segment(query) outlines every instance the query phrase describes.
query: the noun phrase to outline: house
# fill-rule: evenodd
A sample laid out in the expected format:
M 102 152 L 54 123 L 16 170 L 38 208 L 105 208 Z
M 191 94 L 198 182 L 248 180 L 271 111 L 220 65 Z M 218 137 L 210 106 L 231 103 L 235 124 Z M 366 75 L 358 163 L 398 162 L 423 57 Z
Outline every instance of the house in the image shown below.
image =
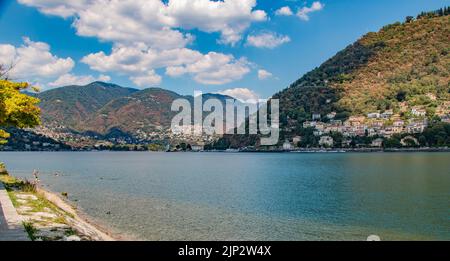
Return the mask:
M 405 123 L 403 120 L 397 120 L 393 122 L 393 126 L 396 127 L 403 127 Z
M 334 141 L 332 137 L 328 136 L 322 136 L 319 141 L 319 145 L 321 146 L 328 147 L 333 147 L 334 143 Z
M 350 139 L 343 139 L 341 144 L 343 148 L 344 147 L 350 147 L 350 146 L 352 142 L 352 140 Z
M 204 149 L 205 144 L 203 142 L 199 142 L 199 143 L 192 145 L 191 144 L 192 151 L 203 151 Z
M 406 132 L 409 133 L 413 134 L 416 133 L 422 133 L 425 129 L 427 126 L 426 120 L 422 122 L 413 122 L 406 126 Z
M 342 121 L 340 120 L 331 120 L 330 123 L 331 125 L 336 126 L 342 126 Z
M 372 127 L 375 128 L 382 128 L 384 126 L 384 122 L 381 120 L 375 120 L 377 121 L 373 121 L 371 124 Z
M 426 110 L 420 107 L 413 107 L 411 110 L 412 115 L 419 117 L 423 117 L 426 116 Z
M 315 127 L 317 130 L 323 132 L 325 128 L 325 124 L 321 122 L 317 122 L 317 123 Z
M 287 140 L 286 140 L 283 145 L 283 150 L 288 151 L 292 150 L 293 148 L 292 144 Z
M 293 138 L 294 147 L 295 145 L 296 147 L 298 143 L 301 142 L 301 137 L 299 136 L 297 136 Z
M 313 115 L 312 113 L 312 118 L 313 122 L 315 120 L 320 120 L 321 118 L 321 114 L 315 113 Z
M 303 123 L 303 128 L 313 128 L 315 127 L 317 123 L 316 121 L 311 121 L 313 122 L 309 121 L 307 121 Z
M 368 136 L 370 137 L 374 136 L 378 134 L 380 134 L 380 130 L 376 128 L 368 128 L 367 131 Z
M 367 114 L 367 117 L 370 119 L 375 119 L 380 118 L 381 114 L 380 116 L 380 113 L 376 112 L 371 113 Z
M 313 132 L 313 135 L 317 137 L 318 136 L 320 136 L 324 134 L 324 132 L 319 130 L 317 130 Z
M 441 121 L 446 123 L 450 123 L 450 115 L 445 115 L 441 117 Z
M 390 119 L 394 113 L 393 114 L 393 110 L 388 110 L 384 112 L 380 115 L 381 118 L 386 119 Z
M 327 113 L 326 117 L 331 120 L 335 118 L 337 114 L 336 112 L 332 112 L 328 114 Z
M 350 126 L 361 126 L 364 122 L 366 118 L 363 116 L 358 116 L 360 117 L 354 116 L 350 117 L 347 121 L 349 122 Z
M 373 140 L 371 146 L 374 147 L 382 147 L 383 145 L 383 141 L 385 141 L 381 138 L 376 138 L 378 139 Z

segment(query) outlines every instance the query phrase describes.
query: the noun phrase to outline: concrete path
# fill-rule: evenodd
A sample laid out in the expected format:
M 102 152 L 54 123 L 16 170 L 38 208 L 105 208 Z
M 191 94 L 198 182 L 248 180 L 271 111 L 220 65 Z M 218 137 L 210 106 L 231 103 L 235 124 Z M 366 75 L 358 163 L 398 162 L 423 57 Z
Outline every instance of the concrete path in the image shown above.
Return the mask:
M 23 226 L 22 221 L 16 210 L 13 205 L 3 184 L 0 181 L 0 241 L 28 241 L 30 240 Z

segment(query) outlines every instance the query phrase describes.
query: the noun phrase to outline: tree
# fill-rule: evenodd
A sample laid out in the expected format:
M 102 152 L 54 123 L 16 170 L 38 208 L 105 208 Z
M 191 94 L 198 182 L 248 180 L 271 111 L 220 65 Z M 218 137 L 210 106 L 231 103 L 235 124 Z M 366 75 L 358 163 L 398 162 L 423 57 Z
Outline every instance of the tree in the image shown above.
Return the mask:
M 414 17 L 412 16 L 407 16 L 406 19 L 406 23 L 410 23 L 414 21 Z
M 30 127 L 34 127 L 40 124 L 40 110 L 37 106 L 39 99 L 29 96 L 20 91 L 26 90 L 31 88 L 28 83 L 15 83 L 4 79 L 0 79 L 0 144 L 6 143 L 10 135 L 5 129 L 9 127 L 25 128 Z

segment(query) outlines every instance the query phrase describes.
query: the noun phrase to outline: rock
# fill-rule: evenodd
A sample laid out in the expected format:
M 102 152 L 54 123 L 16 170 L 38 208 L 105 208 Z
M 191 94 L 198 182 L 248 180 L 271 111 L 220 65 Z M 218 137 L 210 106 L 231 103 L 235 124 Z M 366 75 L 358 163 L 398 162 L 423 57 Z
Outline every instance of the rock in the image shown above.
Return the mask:
M 15 196 L 19 199 L 24 200 L 38 200 L 38 199 L 35 195 L 27 194 L 18 194 Z
M 370 235 L 367 239 L 367 241 L 381 241 L 381 238 L 377 235 Z
M 52 213 L 44 212 L 37 212 L 32 214 L 33 217 L 42 218 L 40 219 L 45 218 L 57 218 L 57 215 Z
M 20 207 L 16 210 L 20 213 L 24 213 L 29 212 L 33 210 L 33 208 L 28 206 L 22 206 Z
M 21 204 L 27 204 L 27 201 L 22 199 L 17 199 L 17 202 Z
M 75 235 L 71 235 L 73 236 L 65 237 L 64 236 L 64 241 L 81 241 L 81 238 Z

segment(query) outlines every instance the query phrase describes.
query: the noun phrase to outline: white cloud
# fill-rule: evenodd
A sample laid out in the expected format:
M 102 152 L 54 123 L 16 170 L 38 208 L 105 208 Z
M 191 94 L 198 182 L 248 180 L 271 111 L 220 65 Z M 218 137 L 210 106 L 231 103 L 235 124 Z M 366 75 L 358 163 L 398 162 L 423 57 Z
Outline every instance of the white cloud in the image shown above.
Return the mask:
M 191 29 L 196 28 L 207 33 L 216 32 L 221 32 L 221 37 L 220 42 L 227 44 L 234 44 L 240 40 L 242 32 L 248 28 L 252 22 L 266 21 L 267 15 L 263 10 L 253 10 L 256 5 L 256 0 L 227 0 L 221 1 L 199 0 L 172 0 L 168 2 L 167 11 L 168 16 L 174 20 L 173 25 L 186 29 Z
M 227 83 L 240 79 L 250 71 L 249 62 L 243 58 L 237 60 L 232 55 L 228 55 L 212 52 L 204 55 L 197 51 L 185 48 L 158 51 L 141 45 L 139 46 L 121 46 L 114 47 L 111 54 L 107 55 L 103 52 L 88 55 L 83 58 L 82 62 L 88 64 L 91 69 L 102 72 L 109 72 L 113 71 L 122 74 L 129 75 L 131 80 L 137 85 L 143 87 L 147 85 L 156 85 L 160 83 L 162 79 L 154 70 L 161 68 L 166 68 L 166 75 L 173 77 L 189 74 L 193 75 L 195 81 L 204 84 L 211 84 L 215 85 Z
M 255 92 L 247 88 L 236 88 L 232 89 L 228 89 L 218 92 L 219 94 L 226 95 L 230 96 L 239 100 L 243 102 L 254 103 L 258 101 L 259 99 L 259 95 Z
M 214 52 L 203 55 L 200 59 L 193 63 L 182 66 L 172 66 L 167 68 L 166 74 L 173 77 L 179 76 L 188 73 L 194 75 L 194 80 L 200 83 L 204 84 L 219 85 L 229 83 L 233 81 L 241 79 L 245 75 L 250 72 L 250 63 L 244 58 L 236 59 L 231 55 L 226 55 Z
M 154 70 L 160 68 L 166 68 L 167 75 L 174 76 L 188 73 L 192 75 L 195 81 L 206 84 L 223 84 L 242 78 L 250 69 L 245 58 L 236 59 L 234 57 L 224 64 L 223 57 L 230 57 L 224 54 L 212 53 L 204 54 L 186 47 L 194 41 L 194 37 L 184 30 L 196 29 L 204 32 L 220 34 L 219 43 L 234 45 L 242 39 L 242 34 L 253 23 L 267 20 L 267 15 L 264 11 L 256 9 L 256 0 L 225 0 L 221 1 L 203 0 L 171 0 L 167 1 L 157 0 L 83 0 L 66 1 L 46 0 L 19 0 L 20 3 L 38 8 L 41 12 L 66 18 L 74 17 L 73 25 L 78 35 L 95 37 L 103 41 L 113 42 L 113 48 L 110 54 L 100 52 L 86 55 L 81 62 L 88 64 L 91 69 L 101 72 L 115 72 L 129 77 L 136 85 L 141 86 L 159 84 L 162 79 Z M 210 65 L 201 70 L 195 69 L 208 61 Z
M 140 44 L 133 46 L 114 46 L 110 55 L 100 52 L 85 56 L 81 61 L 89 65 L 91 69 L 102 72 L 113 71 L 130 75 L 145 74 L 149 71 L 156 68 L 162 68 L 170 66 L 177 66 L 190 63 L 193 63 L 201 59 L 202 55 L 200 52 L 185 48 L 162 50 L 159 51 L 148 47 L 144 44 Z
M 154 70 L 150 70 L 147 74 L 136 76 L 134 76 L 130 78 L 137 86 L 142 87 L 149 87 L 160 84 L 162 80 L 162 77 L 155 72 Z
M 323 9 L 325 5 L 320 2 L 316 1 L 310 6 L 312 7 L 304 7 L 299 10 L 298 11 L 296 15 L 301 19 L 305 21 L 309 21 L 309 14 L 313 12 L 319 11 Z
M 258 70 L 258 79 L 263 80 L 267 79 L 273 76 L 273 74 L 263 69 L 259 69 L 261 70 Z
M 287 43 L 291 41 L 291 39 L 287 36 L 279 35 L 275 33 L 269 32 L 265 32 L 267 33 L 263 33 L 255 35 L 249 35 L 247 38 L 247 45 L 256 47 L 261 48 L 267 48 L 272 49 L 277 47 L 285 43 Z
M 285 6 L 281 8 L 277 10 L 276 10 L 275 14 L 278 16 L 292 16 L 293 14 L 292 10 L 287 6 Z
M 70 85 L 86 85 L 88 84 L 97 81 L 108 82 L 112 79 L 109 76 L 105 75 L 100 75 L 100 76 L 96 78 L 91 75 L 85 75 L 79 76 L 72 74 L 64 74 L 54 81 L 49 83 L 48 86 L 53 87 L 58 87 Z
M 65 3 L 61 3 L 61 1 L 53 0 L 18 0 L 19 3 L 29 6 L 35 7 L 39 9 L 42 13 L 50 15 L 56 15 L 65 18 L 72 16 L 76 14 L 78 10 L 82 9 L 85 5 L 90 3 L 90 0 L 75 0 L 65 1 Z
M 50 51 L 50 46 L 43 42 L 33 42 L 28 38 L 24 38 L 24 44 L 17 48 L 11 45 L 5 44 L 0 45 L 0 64 L 13 65 L 12 69 L 9 73 L 9 77 L 16 80 L 23 80 L 37 82 L 59 77 L 71 71 L 75 64 L 73 60 L 70 57 L 66 58 L 60 58 L 54 55 Z
M 221 35 L 220 43 L 234 44 L 241 39 L 241 35 L 253 22 L 266 21 L 267 15 L 263 10 L 255 10 L 256 0 L 226 0 L 222 1 L 200 0 L 171 0 L 166 3 L 160 0 L 78 0 L 66 1 L 44 0 L 19 0 L 20 3 L 38 8 L 41 12 L 66 18 L 72 16 L 76 17 L 74 24 L 78 34 L 84 36 L 94 36 L 104 40 L 125 43 L 140 41 L 154 48 L 166 48 L 183 47 L 193 39 L 190 35 L 181 33 L 177 28 L 188 29 L 197 29 L 209 33 L 218 31 Z
M 65 58 L 60 58 L 50 52 L 51 48 L 47 43 L 41 42 L 35 42 L 24 36 L 24 44 L 18 47 L 7 44 L 0 44 L 0 64 L 8 66 L 13 66 L 8 75 L 11 79 L 19 81 L 26 81 L 46 89 L 55 87 L 59 87 L 67 85 L 85 85 L 95 81 L 109 81 L 112 79 L 108 76 L 103 74 L 98 77 L 87 75 L 83 75 L 79 76 L 71 73 L 76 63 L 69 57 Z

